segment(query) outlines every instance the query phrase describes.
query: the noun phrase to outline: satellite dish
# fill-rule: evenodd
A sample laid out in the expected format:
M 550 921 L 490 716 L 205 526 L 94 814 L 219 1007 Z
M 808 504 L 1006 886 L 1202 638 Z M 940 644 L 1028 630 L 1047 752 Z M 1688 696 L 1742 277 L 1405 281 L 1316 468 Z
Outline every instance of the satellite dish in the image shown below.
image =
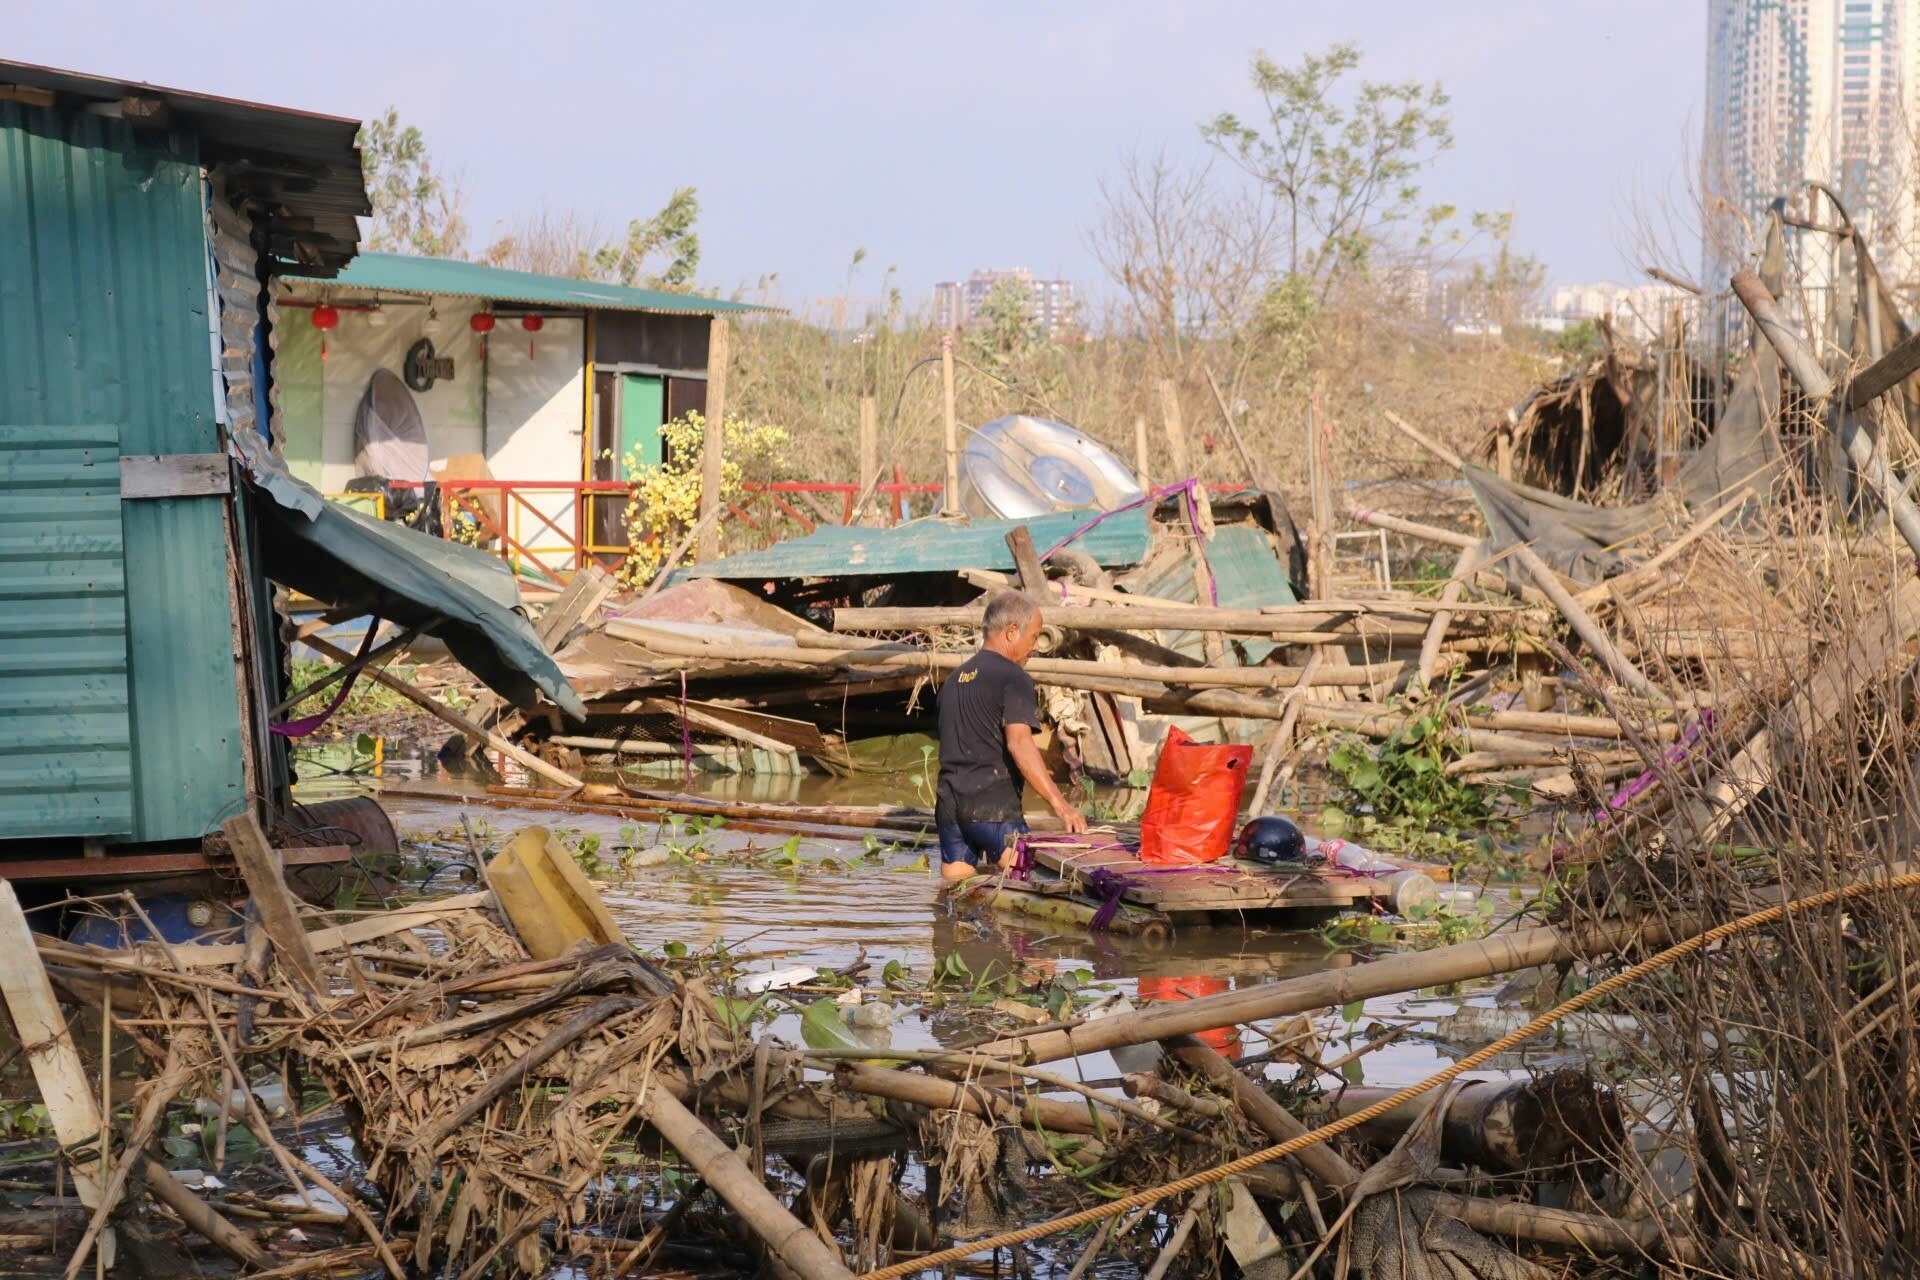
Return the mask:
M 413 396 L 401 377 L 383 367 L 373 373 L 356 410 L 354 425 L 355 464 L 358 475 L 386 480 L 430 481 L 428 432 Z
M 1106 447 L 1066 424 L 1018 414 L 996 419 L 973 431 L 959 457 L 959 502 L 963 511 L 974 517 L 1015 519 L 1085 508 L 1111 510 L 1145 496 L 1129 468 Z

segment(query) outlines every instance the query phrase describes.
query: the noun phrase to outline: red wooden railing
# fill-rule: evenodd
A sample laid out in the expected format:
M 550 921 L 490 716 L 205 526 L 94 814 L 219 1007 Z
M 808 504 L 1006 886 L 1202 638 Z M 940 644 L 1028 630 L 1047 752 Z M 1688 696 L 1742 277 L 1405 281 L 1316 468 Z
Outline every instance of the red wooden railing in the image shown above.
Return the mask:
M 629 553 L 625 515 L 632 488 L 624 481 L 527 481 L 480 479 L 440 481 L 437 486 L 442 528 L 447 536 L 496 552 L 520 574 L 562 583 L 591 558 L 616 570 Z M 729 551 L 756 549 L 833 524 L 848 524 L 863 486 L 851 483 L 803 482 L 747 482 L 728 504 L 726 526 Z M 938 484 L 908 483 L 897 476 L 893 482 L 877 485 L 867 507 L 889 525 L 932 511 L 943 488 Z M 392 482 L 395 489 L 422 489 L 420 482 Z

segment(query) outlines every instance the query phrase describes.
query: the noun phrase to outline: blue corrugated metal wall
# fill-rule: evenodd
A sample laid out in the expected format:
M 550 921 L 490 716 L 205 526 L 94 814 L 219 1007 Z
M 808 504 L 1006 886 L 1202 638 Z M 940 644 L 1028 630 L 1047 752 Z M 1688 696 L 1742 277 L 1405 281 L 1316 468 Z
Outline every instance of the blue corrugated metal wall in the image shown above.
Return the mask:
M 0 102 L 0 424 L 56 423 L 118 428 L 123 455 L 218 452 L 208 315 L 208 262 L 202 179 L 191 137 L 135 132 L 121 122 Z M 150 841 L 199 836 L 243 805 L 244 787 L 221 498 L 133 500 L 122 504 L 132 745 L 131 839 Z M 27 834 L 86 834 L 35 829 L 0 798 L 0 839 Z

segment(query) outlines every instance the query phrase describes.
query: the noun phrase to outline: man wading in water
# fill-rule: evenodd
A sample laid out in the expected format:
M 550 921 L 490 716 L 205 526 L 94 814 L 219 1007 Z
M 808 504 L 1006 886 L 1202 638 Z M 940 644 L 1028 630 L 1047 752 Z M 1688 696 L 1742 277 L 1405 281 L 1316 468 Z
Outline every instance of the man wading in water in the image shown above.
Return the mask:
M 1048 773 L 1033 735 L 1040 726 L 1034 681 L 1022 668 L 1034 650 L 1042 625 L 1041 609 L 1030 597 L 1005 590 L 991 597 L 984 614 L 982 648 L 950 675 L 938 694 L 940 764 L 935 811 L 944 879 L 957 881 L 977 874 L 977 862 L 991 859 L 1003 870 L 1013 865 L 1013 838 L 1028 831 L 1022 808 L 1022 779 L 1036 791 L 1071 833 L 1085 832 L 1088 821 L 1066 799 Z

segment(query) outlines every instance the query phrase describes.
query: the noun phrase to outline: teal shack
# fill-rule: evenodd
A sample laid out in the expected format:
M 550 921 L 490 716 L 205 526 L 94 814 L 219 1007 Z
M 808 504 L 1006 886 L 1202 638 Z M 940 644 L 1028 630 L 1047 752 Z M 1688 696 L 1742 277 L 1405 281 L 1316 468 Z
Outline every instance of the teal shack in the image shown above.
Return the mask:
M 286 691 L 286 640 L 272 604 L 275 583 L 439 637 L 478 675 L 520 703 L 542 694 L 571 711 L 579 704 L 535 637 L 497 560 L 333 507 L 285 472 L 265 431 L 274 373 L 267 299 L 281 274 L 328 278 L 355 256 L 359 216 L 369 212 L 352 120 L 0 61 L 0 865 L 1 876 L 41 859 L 154 854 L 191 852 L 226 819 L 249 809 L 269 825 L 285 816 L 290 775 L 284 739 L 269 720 Z

